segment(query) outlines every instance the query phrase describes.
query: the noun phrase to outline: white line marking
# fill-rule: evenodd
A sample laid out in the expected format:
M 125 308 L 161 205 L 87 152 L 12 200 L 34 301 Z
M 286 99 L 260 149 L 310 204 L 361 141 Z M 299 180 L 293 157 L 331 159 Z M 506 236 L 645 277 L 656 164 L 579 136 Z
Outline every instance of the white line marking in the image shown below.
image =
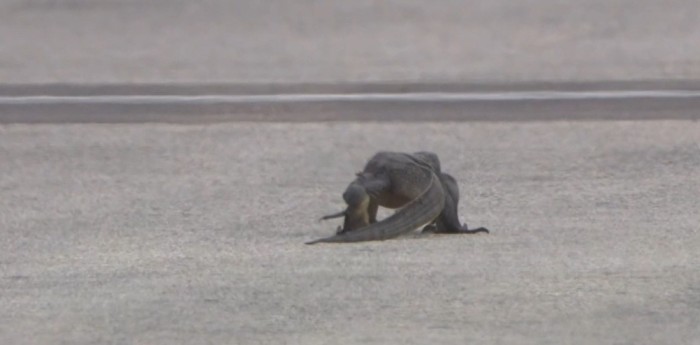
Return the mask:
M 250 95 L 107 95 L 85 96 L 54 96 L 46 95 L 24 96 L 0 96 L 0 105 L 25 105 L 38 104 L 42 105 L 63 104 L 113 104 L 136 105 L 161 104 L 222 104 L 269 103 L 357 102 L 446 102 L 479 101 L 580 100 L 650 99 L 700 98 L 700 91 L 690 90 L 646 90 L 644 91 L 540 91 L 506 92 L 424 92 L 402 93 L 361 93 L 339 94 L 272 94 Z

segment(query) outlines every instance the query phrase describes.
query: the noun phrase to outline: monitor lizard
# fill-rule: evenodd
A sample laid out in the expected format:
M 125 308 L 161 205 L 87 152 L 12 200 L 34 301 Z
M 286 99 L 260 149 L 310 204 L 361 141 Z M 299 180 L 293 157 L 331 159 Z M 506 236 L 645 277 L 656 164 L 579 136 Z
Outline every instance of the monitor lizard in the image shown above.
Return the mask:
M 309 242 L 307 244 L 326 242 L 351 242 L 385 240 L 411 231 L 422 225 L 427 225 L 423 230 L 439 233 L 470 233 L 489 232 L 487 228 L 470 229 L 459 223 L 457 208 L 459 197 L 459 191 L 455 178 L 441 171 L 438 155 L 431 152 L 417 152 L 413 154 L 381 151 L 375 154 L 368 162 L 365 167 L 350 184 L 342 195 L 348 207 L 344 211 L 323 217 L 322 220 L 345 216 L 343 227 L 338 229 L 336 235 Z M 390 208 L 400 208 L 395 214 L 381 221 L 377 221 L 376 217 L 379 206 Z

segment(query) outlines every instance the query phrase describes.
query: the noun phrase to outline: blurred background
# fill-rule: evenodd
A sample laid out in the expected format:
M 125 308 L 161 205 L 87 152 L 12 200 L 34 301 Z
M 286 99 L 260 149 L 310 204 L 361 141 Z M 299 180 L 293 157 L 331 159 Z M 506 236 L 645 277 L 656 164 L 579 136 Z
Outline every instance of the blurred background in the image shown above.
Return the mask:
M 402 0 L 398 1 L 230 0 L 0 0 L 0 83 L 259 83 L 411 81 L 452 82 L 571 81 L 698 79 L 700 75 L 700 2 L 693 0 L 548 0 L 432 1 Z

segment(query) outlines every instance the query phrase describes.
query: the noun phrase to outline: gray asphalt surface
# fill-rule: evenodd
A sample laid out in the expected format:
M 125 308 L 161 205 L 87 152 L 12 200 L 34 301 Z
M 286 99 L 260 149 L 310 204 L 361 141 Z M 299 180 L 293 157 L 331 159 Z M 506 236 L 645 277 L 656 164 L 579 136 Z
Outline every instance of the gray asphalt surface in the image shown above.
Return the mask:
M 531 82 L 509 83 L 403 83 L 273 84 L 56 84 L 0 84 L 0 123 L 201 123 L 243 121 L 275 121 L 296 122 L 319 121 L 516 121 L 551 120 L 700 120 L 700 82 L 691 80 L 677 81 L 661 81 L 611 82 Z
M 0 344 L 669 344 L 700 344 L 700 215 L 700 130 L 697 100 L 640 100 L 445 104 L 259 105 L 240 107 L 0 106 Z M 44 95 L 257 94 L 280 92 L 351 92 L 555 90 L 697 90 L 700 77 L 700 2 L 688 0 L 371 1 L 131 0 L 0 0 L 0 96 Z M 331 234 L 338 222 L 317 223 L 318 216 L 343 208 L 341 192 L 370 155 L 379 150 L 435 150 L 462 187 L 460 212 L 469 225 L 490 227 L 492 234 L 469 236 L 407 236 L 386 242 L 307 246 L 303 242 Z
M 436 2 L 417 0 L 389 1 L 355 0 L 299 1 L 207 0 L 194 2 L 185 0 L 0 0 L 0 80 L 4 83 L 39 83 L 60 82 L 83 83 L 206 82 L 272 82 L 425 81 L 605 80 L 700 79 L 700 2 L 693 0 L 588 0 L 582 1 L 536 0 L 510 1 L 451 0 Z
M 536 344 L 697 344 L 700 340 L 700 239 L 697 208 L 700 191 L 700 125 L 692 121 L 604 122 L 350 123 L 263 124 L 242 122 L 211 125 L 0 125 L 0 344 L 133 344 L 278 343 L 441 344 L 466 343 Z M 317 223 L 317 217 L 343 208 L 340 193 L 372 153 L 383 150 L 433 150 L 441 155 L 444 169 L 457 177 L 462 193 L 461 215 L 472 226 L 489 226 L 491 235 L 447 236 L 413 234 L 391 241 L 342 245 L 303 246 L 302 242 L 330 234 L 337 222 Z

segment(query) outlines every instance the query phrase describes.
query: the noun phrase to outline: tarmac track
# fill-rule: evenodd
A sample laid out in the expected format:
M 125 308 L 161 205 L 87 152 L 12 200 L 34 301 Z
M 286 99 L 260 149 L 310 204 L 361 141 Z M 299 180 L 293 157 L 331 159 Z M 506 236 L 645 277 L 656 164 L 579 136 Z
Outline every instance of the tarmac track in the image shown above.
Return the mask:
M 197 109 L 158 109 L 150 115 L 144 109 L 102 105 L 80 110 L 48 106 L 40 111 L 1 112 L 0 142 L 0 344 L 100 343 L 133 344 L 279 343 L 438 344 L 472 343 L 549 344 L 696 344 L 700 339 L 700 240 L 697 201 L 700 194 L 700 134 L 694 98 L 605 101 L 420 103 L 403 104 L 336 103 L 277 108 L 270 118 L 225 109 L 208 118 Z M 378 150 L 435 151 L 442 157 L 444 169 L 457 177 L 461 191 L 460 215 L 469 225 L 490 227 L 492 234 L 469 236 L 423 236 L 412 234 L 387 242 L 307 246 L 303 242 L 330 234 L 337 223 L 317 223 L 318 216 L 343 208 L 340 193 L 369 156 Z M 385 120 L 446 120 L 440 121 L 337 122 L 341 120 L 371 118 L 381 113 Z M 231 120 L 239 120 L 280 119 L 285 123 Z M 508 119 L 517 121 L 468 121 L 464 119 Z
M 195 123 L 237 121 L 277 121 L 294 122 L 317 121 L 531 121 L 554 120 L 629 120 L 674 119 L 697 120 L 700 116 L 700 84 L 689 82 L 659 82 L 629 83 L 525 83 L 505 85 L 433 84 L 406 84 L 224 85 L 144 85 L 132 87 L 124 85 L 7 85 L 0 87 L 0 123 L 139 123 L 150 122 Z
M 623 344 L 700 344 L 700 243 L 698 205 L 700 190 L 700 134 L 697 98 L 616 99 L 431 102 L 343 102 L 216 104 L 0 104 L 0 344 L 11 344 Z M 213 95 L 463 93 L 557 91 L 700 91 L 698 0 L 482 1 L 228 1 L 0 0 L 0 97 L 135 95 Z M 342 208 L 341 192 L 370 155 L 379 150 L 435 150 L 461 186 L 460 217 L 473 226 L 488 226 L 493 232 L 485 236 L 406 236 L 392 241 L 306 247 L 303 242 L 330 234 L 338 223 L 317 223 L 318 216 Z

